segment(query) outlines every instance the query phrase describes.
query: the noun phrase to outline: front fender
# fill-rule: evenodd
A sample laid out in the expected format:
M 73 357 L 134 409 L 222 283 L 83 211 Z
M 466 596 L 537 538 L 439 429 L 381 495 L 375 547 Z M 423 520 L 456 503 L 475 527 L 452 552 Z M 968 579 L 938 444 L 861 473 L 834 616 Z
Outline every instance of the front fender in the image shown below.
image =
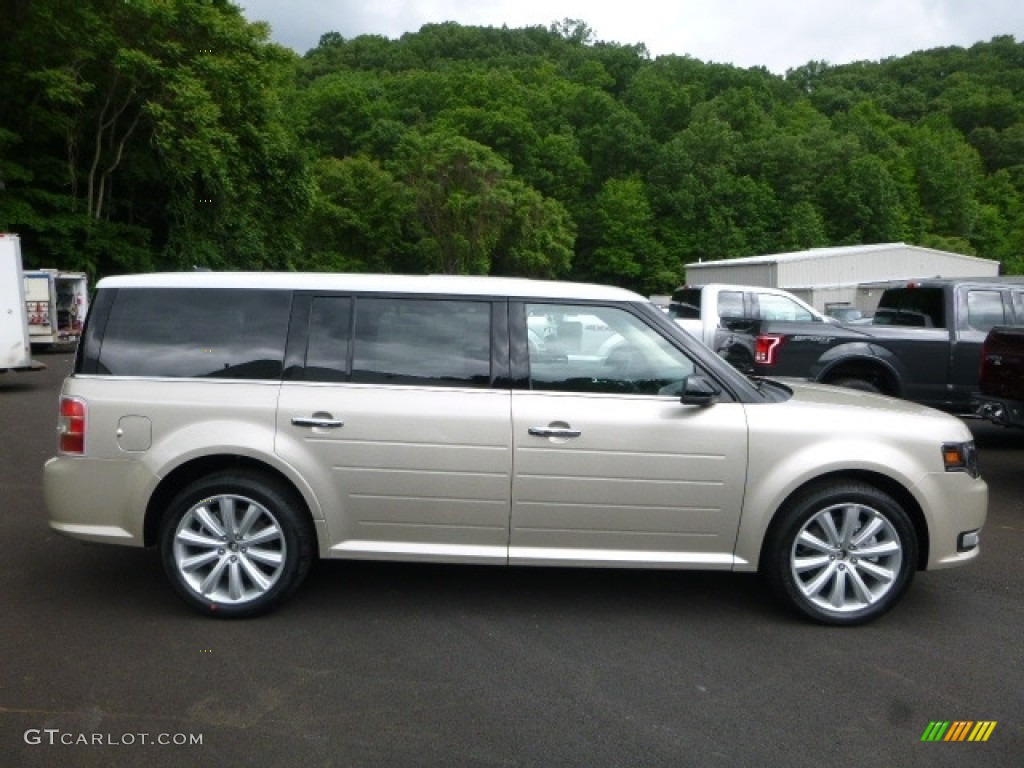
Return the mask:
M 775 516 L 789 497 L 800 489 L 825 477 L 853 473 L 878 475 L 898 484 L 908 491 L 922 508 L 928 507 L 919 494 L 919 483 L 928 470 L 898 448 L 865 437 L 847 438 L 839 436 L 829 442 L 800 445 L 798 440 L 788 441 L 781 435 L 779 439 L 761 446 L 752 446 L 748 487 L 737 538 L 735 553 L 738 562 L 747 563 L 741 570 L 755 570 L 758 566 L 764 537 Z M 779 442 L 790 443 L 785 451 L 775 450 Z M 768 459 L 758 460 L 758 456 L 783 456 L 781 460 Z

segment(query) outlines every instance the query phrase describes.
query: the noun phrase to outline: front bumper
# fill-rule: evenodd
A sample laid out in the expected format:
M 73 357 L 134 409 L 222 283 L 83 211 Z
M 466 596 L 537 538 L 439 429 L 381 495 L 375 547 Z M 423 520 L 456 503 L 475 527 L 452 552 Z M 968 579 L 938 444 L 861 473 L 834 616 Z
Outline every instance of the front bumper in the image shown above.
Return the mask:
M 923 505 L 925 520 L 928 527 L 929 554 L 925 569 L 934 570 L 957 566 L 978 557 L 980 550 L 980 535 L 987 517 L 988 501 L 988 486 L 981 478 L 973 478 L 963 471 L 928 474 L 918 486 L 918 496 L 927 502 Z

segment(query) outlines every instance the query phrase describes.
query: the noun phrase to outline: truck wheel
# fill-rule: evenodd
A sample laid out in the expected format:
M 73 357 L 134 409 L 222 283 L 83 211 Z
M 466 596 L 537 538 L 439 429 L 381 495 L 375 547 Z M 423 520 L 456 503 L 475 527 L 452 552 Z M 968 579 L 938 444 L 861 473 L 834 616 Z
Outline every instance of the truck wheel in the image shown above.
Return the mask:
M 750 375 L 754 373 L 754 367 L 753 358 L 747 349 L 735 347 L 724 349 L 718 354 L 727 362 L 743 374 Z
M 837 379 L 828 383 L 833 385 L 871 393 L 878 394 L 882 394 L 881 389 L 872 382 L 861 378 L 848 377 Z
M 308 573 L 314 554 L 314 535 L 302 507 L 288 488 L 256 473 L 232 470 L 215 473 L 199 479 L 182 490 L 170 504 L 162 522 L 159 539 L 163 566 L 171 583 L 186 603 L 206 613 L 227 618 L 245 618 L 265 613 L 277 607 L 293 593 Z
M 857 482 L 838 482 L 813 488 L 797 497 L 784 509 L 767 543 L 762 571 L 779 599 L 800 613 L 820 623 L 834 625 L 853 625 L 865 623 L 885 613 L 897 602 L 909 585 L 916 569 L 918 546 L 915 531 L 907 513 L 894 499 L 872 486 Z

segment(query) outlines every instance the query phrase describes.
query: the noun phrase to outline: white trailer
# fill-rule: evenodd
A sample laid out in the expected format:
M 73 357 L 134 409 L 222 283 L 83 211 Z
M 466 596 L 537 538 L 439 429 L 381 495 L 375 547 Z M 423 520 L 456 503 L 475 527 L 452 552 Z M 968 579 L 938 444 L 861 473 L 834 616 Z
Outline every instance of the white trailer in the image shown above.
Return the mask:
M 27 323 L 20 241 L 17 235 L 0 233 L 0 372 L 8 370 L 37 370 L 45 367 L 31 359 L 30 337 Z
M 56 345 L 73 344 L 79 340 L 88 308 L 88 281 L 85 273 L 60 271 L 55 269 L 41 269 L 24 271 L 25 302 L 31 345 L 46 348 Z

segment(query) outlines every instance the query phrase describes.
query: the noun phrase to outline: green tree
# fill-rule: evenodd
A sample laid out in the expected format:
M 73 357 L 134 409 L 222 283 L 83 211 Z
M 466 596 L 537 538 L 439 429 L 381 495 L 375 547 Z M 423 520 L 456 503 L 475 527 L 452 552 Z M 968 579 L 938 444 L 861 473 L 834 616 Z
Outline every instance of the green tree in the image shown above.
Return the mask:
M 327 33 L 304 58 L 268 43 L 266 26 L 248 23 L 230 0 L 0 0 L 0 104 L 0 227 L 22 233 L 27 261 L 103 273 L 168 267 L 390 269 L 620 277 L 607 266 L 623 260 L 629 282 L 645 290 L 651 274 L 678 274 L 687 262 L 837 243 L 897 239 L 963 248 L 1010 263 L 1024 250 L 1024 45 L 1005 35 L 967 48 L 948 47 L 897 58 L 839 66 L 813 61 L 778 78 L 762 68 L 741 69 L 672 55 L 651 59 L 644 46 L 605 42 L 581 19 L 519 29 L 432 24 L 396 39 Z M 626 206 L 622 227 L 611 221 L 611 200 Z M 631 273 L 629 252 L 655 254 Z
M 922 208 L 929 219 L 929 231 L 938 234 L 970 239 L 978 215 L 976 195 L 982 172 L 982 164 L 976 151 L 966 143 L 963 136 L 947 125 L 936 122 L 918 127 L 914 130 L 914 141 L 911 151 Z
M 407 189 L 375 161 L 363 156 L 340 159 L 331 157 L 320 158 L 315 167 L 316 192 L 303 235 L 302 257 L 297 266 L 303 269 L 322 271 L 388 272 L 409 270 L 415 268 L 408 255 L 408 235 L 406 223 L 412 215 L 413 207 Z
M 643 181 L 634 177 L 627 179 L 610 179 L 603 186 L 597 198 L 597 242 L 590 263 L 579 269 L 586 278 L 622 286 L 647 294 L 669 290 L 678 283 L 679 274 L 666 267 L 664 250 L 656 235 L 654 218 Z
M 410 136 L 400 155 L 398 162 L 402 177 L 414 199 L 414 221 L 420 233 L 417 245 L 423 271 L 451 274 L 488 274 L 494 250 L 501 236 L 507 204 L 502 185 L 511 175 L 511 167 L 486 147 L 461 136 L 443 133 L 432 133 L 421 137 Z
M 0 55 L 0 96 L 5 104 L 0 127 L 28 158 L 0 197 L 0 225 L 24 233 L 30 258 L 97 273 L 149 269 L 157 265 L 265 266 L 286 264 L 297 248 L 292 222 L 308 202 L 310 189 L 302 157 L 281 119 L 279 93 L 292 76 L 294 55 L 266 42 L 267 27 L 246 22 L 238 8 L 225 0 L 200 3 L 183 0 L 89 0 L 79 3 L 35 0 L 15 15 L 9 43 Z
M 817 247 L 825 247 L 831 242 L 828 236 L 824 217 L 815 205 L 808 201 L 800 201 L 787 210 L 784 216 L 783 229 L 778 247 L 783 252 L 801 250 Z
M 575 236 L 575 225 L 565 207 L 556 200 L 546 198 L 539 192 L 514 179 L 503 185 L 508 213 L 492 258 L 491 274 L 552 279 L 566 277 L 572 265 Z
M 904 216 L 898 188 L 881 159 L 873 155 L 863 155 L 854 158 L 849 164 L 838 168 L 824 182 L 822 188 L 823 205 L 828 213 L 828 231 L 833 242 L 857 244 L 900 241 L 904 239 Z
M 1000 170 L 991 176 L 980 191 L 979 198 L 980 206 L 978 220 L 972 242 L 976 245 L 978 253 L 1001 261 L 1007 272 L 1011 274 L 1024 274 L 1024 250 L 1019 245 L 1024 242 L 1024 198 L 1007 170 Z

